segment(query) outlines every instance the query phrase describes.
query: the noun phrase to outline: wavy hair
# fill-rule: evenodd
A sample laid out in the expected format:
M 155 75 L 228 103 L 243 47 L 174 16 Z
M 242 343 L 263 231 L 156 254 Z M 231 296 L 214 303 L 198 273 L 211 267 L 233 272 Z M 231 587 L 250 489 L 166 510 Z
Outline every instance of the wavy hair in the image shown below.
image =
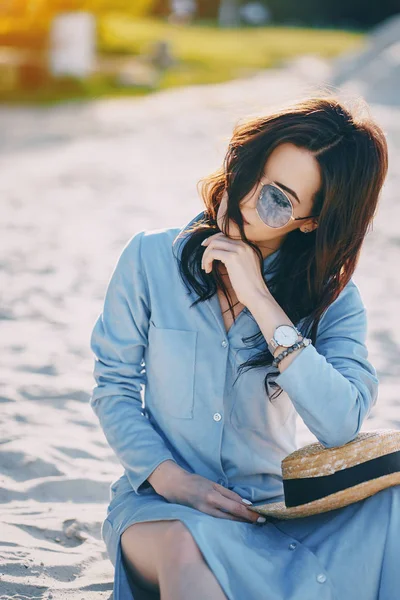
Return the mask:
M 308 97 L 264 116 L 253 117 L 235 125 L 222 167 L 200 180 L 202 197 L 205 207 L 204 217 L 193 225 L 183 247 L 179 267 L 181 278 L 198 296 L 193 305 L 210 298 L 220 288 L 225 295 L 234 321 L 235 317 L 230 297 L 213 260 L 213 270 L 207 274 L 200 268 L 205 247 L 201 246 L 201 240 L 220 231 L 216 219 L 223 192 L 227 190 L 229 198 L 225 218 L 233 221 L 238 225 L 242 240 L 254 249 L 260 260 L 260 270 L 264 279 L 262 253 L 256 244 L 247 239 L 244 231 L 240 203 L 260 180 L 269 155 L 281 143 L 290 143 L 308 150 L 319 163 L 322 185 L 313 198 L 313 216 L 318 216 L 318 227 L 305 236 L 297 229 L 289 231 L 280 247 L 280 251 L 268 267 L 275 272 L 268 282 L 268 290 L 295 325 L 304 320 L 299 330 L 315 344 L 319 320 L 324 312 L 337 297 L 352 277 L 358 261 L 362 244 L 376 211 L 378 200 L 388 169 L 388 150 L 384 133 L 367 111 L 365 115 L 361 109 L 368 107 L 362 100 L 351 109 L 334 95 L 326 94 Z M 239 367 L 239 374 L 245 369 L 270 366 L 274 357 L 269 351 L 261 331 L 242 340 L 246 342 L 255 339 L 255 347 L 259 348 L 260 337 L 266 346 Z M 273 375 L 269 369 L 264 383 L 268 398 L 269 377 Z

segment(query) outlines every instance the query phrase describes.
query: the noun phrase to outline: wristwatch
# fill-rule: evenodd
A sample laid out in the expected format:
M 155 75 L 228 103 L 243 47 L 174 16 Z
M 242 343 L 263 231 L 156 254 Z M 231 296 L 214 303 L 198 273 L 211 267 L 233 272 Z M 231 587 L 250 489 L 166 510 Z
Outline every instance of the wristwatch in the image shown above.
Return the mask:
M 276 350 L 278 346 L 289 347 L 299 341 L 299 335 L 302 340 L 303 335 L 295 326 L 284 324 L 276 327 L 273 337 L 269 341 L 268 347 L 271 354 Z

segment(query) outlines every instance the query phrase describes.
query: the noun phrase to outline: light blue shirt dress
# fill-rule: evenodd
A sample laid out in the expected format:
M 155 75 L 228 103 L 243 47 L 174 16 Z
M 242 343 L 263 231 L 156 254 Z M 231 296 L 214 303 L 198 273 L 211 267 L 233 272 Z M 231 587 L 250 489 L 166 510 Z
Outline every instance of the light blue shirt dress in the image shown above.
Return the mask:
M 256 504 L 284 500 L 281 461 L 297 448 L 295 438 L 297 414 L 326 448 L 344 444 L 354 439 L 377 399 L 378 379 L 374 367 L 370 364 L 365 343 L 367 328 L 366 311 L 357 286 L 352 279 L 321 317 L 316 343 L 305 347 L 282 373 L 274 367 L 276 383 L 284 390 L 272 404 L 266 397 L 264 382 L 267 368 L 251 369 L 237 377 L 237 367 L 258 349 L 248 349 L 241 338 L 254 334 L 259 329 L 249 310 L 245 307 L 227 333 L 217 295 L 190 308 L 195 298 L 180 278 L 177 261 L 189 226 L 204 216 L 203 210 L 183 227 L 139 231 L 127 242 L 117 261 L 106 290 L 103 309 L 95 323 L 90 342 L 94 356 L 94 386 L 89 400 L 108 442 L 125 470 L 110 486 L 110 500 L 101 533 L 114 568 L 114 600 L 141 600 L 140 590 L 129 580 L 121 553 L 120 535 L 135 522 L 178 519 L 186 525 L 229 600 L 395 600 L 400 597 L 400 486 L 390 487 L 352 505 L 312 516 L 286 520 L 271 517 L 263 524 L 245 523 L 211 516 L 194 508 L 166 501 L 146 480 L 159 463 L 171 458 L 190 473 L 197 473 L 232 490 Z M 272 274 L 266 270 L 279 249 L 264 260 L 266 282 Z

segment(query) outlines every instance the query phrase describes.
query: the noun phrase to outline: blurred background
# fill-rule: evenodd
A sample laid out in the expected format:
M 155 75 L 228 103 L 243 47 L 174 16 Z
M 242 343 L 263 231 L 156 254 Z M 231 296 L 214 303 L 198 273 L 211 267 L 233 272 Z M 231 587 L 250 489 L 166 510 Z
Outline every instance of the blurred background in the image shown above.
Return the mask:
M 300 2 L 292 0 L 3 0 L 0 4 L 0 84 L 1 100 L 11 102 L 52 102 L 68 98 L 83 98 L 127 94 L 143 94 L 153 90 L 190 84 L 218 82 L 250 74 L 260 69 L 274 66 L 300 53 L 314 52 L 323 57 L 333 57 L 347 49 L 358 47 L 365 42 L 365 35 L 372 28 L 399 11 L 398 0 L 383 0 L 379 2 L 364 2 L 360 0 L 307 0 Z
M 350 104 L 363 106 L 383 128 L 389 145 L 389 171 L 379 206 L 354 275 L 368 313 L 368 354 L 380 378 L 379 400 L 361 429 L 400 428 L 400 346 L 397 330 L 399 308 L 400 216 L 400 8 L 397 0 L 366 2 L 359 0 L 277 0 L 242 2 L 235 0 L 0 0 L 0 505 L 0 598 L 5 599 L 111 600 L 113 570 L 99 530 L 106 513 L 111 483 L 122 474 L 122 468 L 109 446 L 89 405 L 94 359 L 89 346 L 91 331 L 102 308 L 107 284 L 123 247 L 138 230 L 182 226 L 204 208 L 196 186 L 200 179 L 221 165 L 235 123 L 247 117 L 261 114 L 316 92 L 334 91 Z M 317 441 L 298 416 L 297 447 Z

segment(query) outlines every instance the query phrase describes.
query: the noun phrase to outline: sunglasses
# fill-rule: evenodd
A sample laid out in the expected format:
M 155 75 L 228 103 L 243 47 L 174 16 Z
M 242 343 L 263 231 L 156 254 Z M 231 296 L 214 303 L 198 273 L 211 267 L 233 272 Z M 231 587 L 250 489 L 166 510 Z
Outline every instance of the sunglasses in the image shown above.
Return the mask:
M 256 206 L 256 212 L 263 222 L 270 227 L 275 228 L 285 227 L 291 220 L 295 221 L 296 220 L 308 219 L 319 215 L 311 215 L 307 217 L 293 217 L 293 203 L 287 194 L 280 188 L 276 184 L 269 184 L 263 185 L 258 198 Z

